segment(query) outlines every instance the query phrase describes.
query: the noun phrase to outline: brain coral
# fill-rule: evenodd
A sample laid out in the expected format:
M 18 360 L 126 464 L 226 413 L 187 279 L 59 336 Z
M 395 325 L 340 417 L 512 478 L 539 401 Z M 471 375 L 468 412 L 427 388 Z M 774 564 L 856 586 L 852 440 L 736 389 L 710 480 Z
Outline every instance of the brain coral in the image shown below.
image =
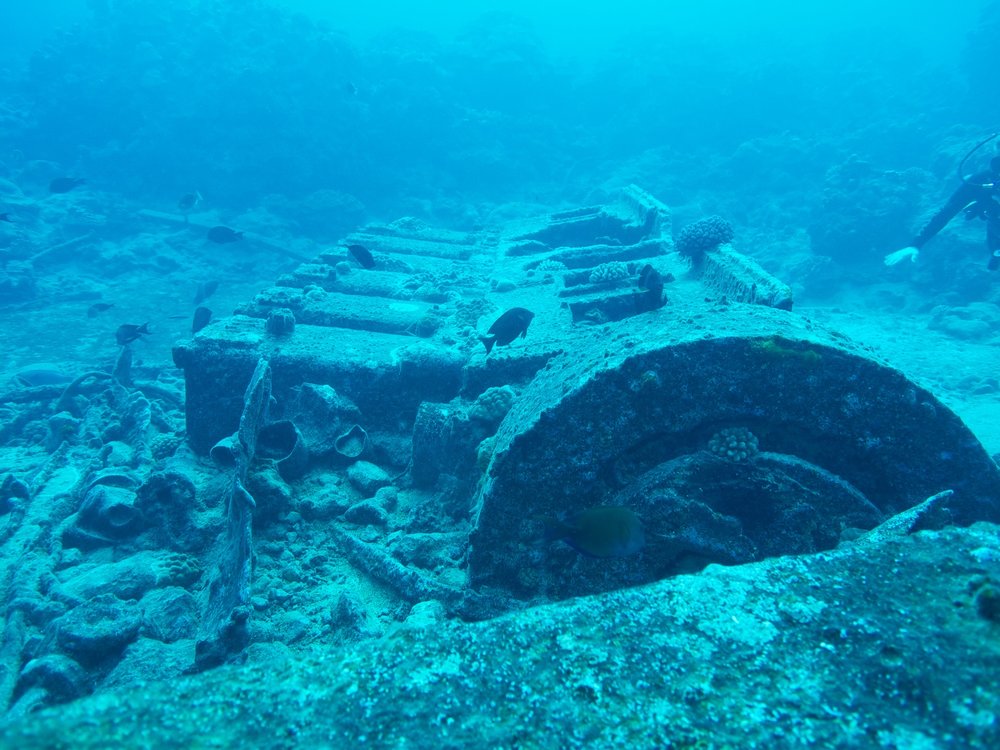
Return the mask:
M 731 242 L 734 236 L 734 232 L 731 223 L 718 216 L 709 216 L 685 227 L 679 234 L 675 240 L 675 245 L 678 252 L 687 257 L 695 260 L 700 259 L 706 251 L 714 249 L 720 244 Z
M 536 268 L 537 271 L 546 273 L 559 272 L 567 270 L 567 266 L 562 262 L 552 259 L 545 259 L 538 264 Z
M 470 418 L 486 423 L 494 427 L 500 423 L 512 406 L 515 396 L 514 390 L 509 386 L 501 386 L 488 389 L 479 396 L 469 410 L 468 414 Z
M 601 264 L 592 270 L 589 277 L 590 284 L 605 283 L 613 283 L 627 280 L 630 276 L 627 265 L 625 263 L 613 261 Z

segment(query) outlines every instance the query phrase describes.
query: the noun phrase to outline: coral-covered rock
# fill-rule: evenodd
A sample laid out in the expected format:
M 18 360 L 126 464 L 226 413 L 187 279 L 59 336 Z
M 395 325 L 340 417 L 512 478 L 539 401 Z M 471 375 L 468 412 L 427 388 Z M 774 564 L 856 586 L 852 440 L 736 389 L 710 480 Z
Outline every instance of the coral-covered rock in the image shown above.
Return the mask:
M 492 430 L 500 423 L 512 406 L 515 398 L 515 390 L 508 385 L 488 389 L 479 395 L 468 411 L 468 419 L 481 423 L 483 427 Z
M 141 601 L 143 609 L 143 632 L 146 636 L 169 644 L 182 639 L 194 638 L 197 633 L 198 623 L 198 606 L 192 594 L 180 587 L 168 587 L 150 592 Z
M 144 523 L 157 545 L 169 549 L 190 551 L 205 541 L 192 525 L 192 516 L 198 509 L 195 485 L 187 475 L 177 471 L 164 471 L 150 474 L 136 492 L 135 505 L 142 515 Z
M 342 492 L 333 488 L 324 488 L 301 496 L 297 507 L 303 518 L 308 521 L 326 521 L 341 515 L 346 511 L 349 506 L 347 499 Z
M 385 470 L 374 464 L 364 461 L 356 461 L 348 470 L 347 475 L 351 485 L 365 495 L 371 497 L 381 488 L 391 484 L 391 478 Z
M 366 615 L 363 607 L 352 594 L 342 593 L 330 610 L 326 620 L 331 629 L 337 632 L 338 636 L 345 636 L 356 639 L 366 634 Z
M 433 571 L 455 565 L 463 556 L 467 548 L 467 535 L 459 532 L 441 533 L 427 533 L 417 532 L 395 535 L 390 539 L 389 550 L 394 556 L 406 565 L 413 565 L 426 570 Z
M 92 666 L 105 661 L 117 659 L 127 645 L 137 637 L 141 626 L 142 616 L 138 603 L 133 600 L 123 601 L 110 594 L 103 594 L 78 606 L 56 621 L 58 646 L 85 666 Z
M 934 194 L 937 189 L 936 181 L 929 173 L 916 169 L 901 171 L 884 170 L 855 156 L 828 169 L 823 188 L 822 200 L 808 226 L 813 253 L 831 258 L 840 263 L 880 264 L 886 250 L 908 244 L 909 238 L 905 233 L 916 231 L 920 222 L 914 211 L 926 194 Z
M 261 466 L 248 473 L 246 488 L 256 503 L 256 507 L 253 517 L 254 526 L 259 526 L 274 521 L 292 507 L 292 490 L 273 466 Z
M 352 506 L 345 512 L 344 516 L 345 520 L 359 525 L 384 526 L 388 523 L 388 518 L 386 512 L 377 504 L 371 500 L 364 500 Z
M 45 694 L 41 701 L 45 705 L 52 705 L 71 701 L 89 693 L 92 687 L 92 680 L 80 664 L 67 656 L 59 654 L 48 654 L 30 661 L 22 668 L 18 681 L 16 691 L 19 695 L 34 688 L 41 689 Z
M 931 319 L 928 324 L 929 328 L 936 329 L 956 338 L 970 340 L 988 340 L 1000 337 L 1000 311 L 995 304 L 983 302 L 973 302 L 966 306 L 952 307 L 942 305 L 934 308 L 931 313 Z
M 104 683 L 107 687 L 132 686 L 139 681 L 161 680 L 166 681 L 177 679 L 189 669 L 194 658 L 195 646 L 193 641 L 184 639 L 166 643 L 152 638 L 140 637 L 125 649 L 121 659 L 108 675 Z

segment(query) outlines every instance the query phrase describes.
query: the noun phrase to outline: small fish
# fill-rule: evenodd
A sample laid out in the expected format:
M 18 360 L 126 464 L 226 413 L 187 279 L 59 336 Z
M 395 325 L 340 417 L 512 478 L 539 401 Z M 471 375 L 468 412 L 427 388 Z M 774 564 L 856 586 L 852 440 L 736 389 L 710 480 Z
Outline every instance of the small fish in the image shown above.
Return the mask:
M 50 194 L 58 194 L 67 193 L 79 186 L 85 184 L 86 180 L 81 178 L 61 177 L 51 180 L 49 187 Z
M 618 506 L 596 506 L 581 511 L 568 522 L 563 522 L 552 519 L 541 519 L 546 527 L 546 539 L 550 541 L 561 540 L 581 554 L 596 558 L 617 558 L 629 556 L 640 552 L 645 544 L 645 535 L 640 517 L 629 508 Z
M 198 306 L 194 312 L 192 323 L 192 334 L 196 333 L 208 325 L 212 317 L 212 312 L 208 307 Z
M 236 242 L 242 239 L 244 233 L 224 226 L 215 226 L 210 229 L 207 234 L 207 239 L 215 243 L 224 244 Z
M 654 310 L 662 307 L 665 302 L 663 291 L 666 280 L 672 280 L 672 276 L 666 279 L 652 266 L 647 264 L 640 270 L 639 283 L 639 287 L 648 291 L 641 303 L 637 301 L 637 305 L 643 310 Z
M 524 308 L 512 308 L 501 315 L 488 330 L 488 335 L 479 337 L 480 341 L 484 344 L 488 357 L 494 345 L 506 346 L 510 344 L 519 337 L 524 338 L 530 323 L 534 316 L 532 312 Z
M 193 209 L 202 201 L 202 195 L 196 191 L 192 193 L 187 193 L 179 199 L 177 206 L 182 212 L 187 212 Z
M 355 258 L 360 265 L 366 269 L 370 269 L 374 268 L 376 264 L 373 256 L 367 248 L 359 244 L 351 244 L 346 246 L 351 255 Z
M 0 213 L 0 221 L 9 222 L 7 223 L 12 223 L 12 219 L 10 217 L 9 213 L 4 212 L 6 213 Z
M 93 318 L 115 306 L 113 303 L 98 302 L 90 306 L 87 311 L 88 318 Z
M 117 330 L 115 335 L 118 345 L 126 345 L 138 339 L 143 335 L 149 334 L 148 322 L 140 326 L 133 324 L 122 324 Z
M 218 287 L 219 282 L 216 280 L 211 280 L 213 281 L 204 282 L 199 285 L 194 298 L 194 304 L 199 305 L 214 294 Z
M 661 274 L 650 264 L 646 264 L 640 271 L 639 280 L 639 287 L 646 289 L 662 289 L 664 285 L 664 280 Z

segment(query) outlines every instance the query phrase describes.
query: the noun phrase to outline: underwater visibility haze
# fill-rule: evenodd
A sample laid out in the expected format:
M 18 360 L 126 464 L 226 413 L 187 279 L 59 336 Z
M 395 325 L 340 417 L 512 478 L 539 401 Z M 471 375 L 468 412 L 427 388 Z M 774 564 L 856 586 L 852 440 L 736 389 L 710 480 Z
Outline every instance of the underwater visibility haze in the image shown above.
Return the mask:
M 945 5 L 704 1 L 335 3 L 301 0 L 36 0 L 0 10 L 0 629 L 0 747 L 998 748 L 1000 743 L 1000 1 L 962 0 Z

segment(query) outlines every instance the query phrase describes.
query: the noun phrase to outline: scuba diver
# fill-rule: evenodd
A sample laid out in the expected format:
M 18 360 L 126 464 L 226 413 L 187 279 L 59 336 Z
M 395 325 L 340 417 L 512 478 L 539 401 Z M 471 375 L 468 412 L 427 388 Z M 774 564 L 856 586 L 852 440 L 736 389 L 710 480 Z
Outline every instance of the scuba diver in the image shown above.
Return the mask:
M 967 177 L 938 212 L 924 226 L 908 246 L 887 255 L 884 260 L 886 266 L 893 266 L 905 259 L 916 261 L 920 249 L 941 230 L 963 209 L 967 220 L 978 218 L 986 221 L 986 241 L 990 256 L 987 268 L 992 271 L 1000 270 L 1000 155 L 992 158 L 988 169 Z M 966 160 L 977 148 L 993 139 L 995 135 L 981 143 L 969 153 L 959 166 L 959 172 Z

